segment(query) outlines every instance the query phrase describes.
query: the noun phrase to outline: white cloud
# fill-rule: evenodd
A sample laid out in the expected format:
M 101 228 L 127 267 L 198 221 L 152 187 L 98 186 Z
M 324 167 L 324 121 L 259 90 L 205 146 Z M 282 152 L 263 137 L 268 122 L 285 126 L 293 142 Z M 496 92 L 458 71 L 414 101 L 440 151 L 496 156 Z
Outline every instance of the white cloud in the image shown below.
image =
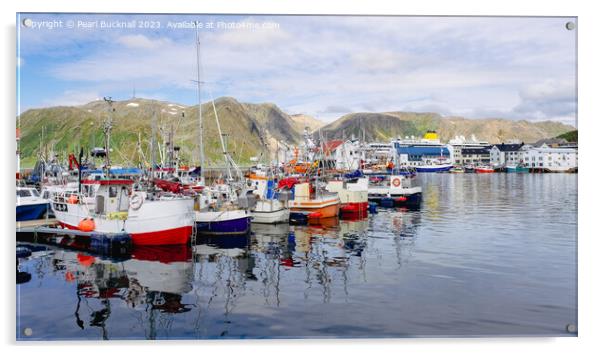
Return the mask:
M 48 99 L 44 101 L 45 106 L 76 106 L 81 105 L 97 100 L 101 100 L 101 95 L 94 91 L 86 91 L 70 90 L 66 90 L 59 95 L 53 98 Z
M 128 35 L 122 36 L 117 39 L 117 42 L 124 46 L 128 48 L 139 49 L 148 49 L 146 50 L 155 49 L 159 49 L 164 46 L 168 45 L 171 41 L 167 38 L 151 39 L 144 35 L 140 34 L 135 34 L 133 35 Z
M 505 114 L 509 117 L 532 119 L 550 118 L 563 119 L 573 116 L 575 107 L 566 103 L 574 100 L 574 92 L 557 86 L 575 76 L 574 34 L 564 29 L 565 18 L 453 18 L 405 17 L 305 17 L 289 16 L 248 18 L 236 21 L 260 22 L 270 20 L 281 24 L 278 29 L 204 31 L 202 35 L 203 80 L 216 96 L 229 95 L 244 101 L 268 101 L 276 103 L 291 113 L 304 112 L 328 120 L 336 119 L 345 111 L 436 110 L 443 114 L 472 116 L 489 113 Z M 115 33 L 91 39 L 98 41 L 96 50 L 79 53 L 76 58 L 51 65 L 50 72 L 56 79 L 87 87 L 93 84 L 107 91 L 129 89 L 134 85 L 141 91 L 176 101 L 169 92 L 174 89 L 196 90 L 191 80 L 196 77 L 194 30 L 176 32 L 163 31 L 152 35 Z M 60 43 L 70 43 L 64 37 Z
M 558 118 L 562 117 L 569 118 L 574 118 L 576 111 L 576 98 L 575 85 L 574 81 L 562 81 L 550 79 L 527 86 L 520 93 L 521 102 L 512 110 L 518 114 L 523 114 L 532 118 L 544 119 L 550 117 Z

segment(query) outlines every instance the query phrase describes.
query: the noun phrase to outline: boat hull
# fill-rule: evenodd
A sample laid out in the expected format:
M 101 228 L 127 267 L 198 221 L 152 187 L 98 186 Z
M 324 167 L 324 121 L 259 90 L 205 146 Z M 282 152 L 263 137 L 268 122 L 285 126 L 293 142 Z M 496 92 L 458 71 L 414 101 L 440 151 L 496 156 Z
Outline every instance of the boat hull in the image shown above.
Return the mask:
M 100 234 L 111 235 L 127 233 L 135 246 L 151 246 L 187 244 L 192 233 L 193 221 L 192 213 L 193 205 L 192 199 L 170 199 L 172 200 L 145 201 L 137 211 L 130 209 L 125 220 L 108 216 L 100 216 L 89 213 L 89 206 L 80 204 L 53 203 L 53 210 L 58 223 L 66 228 L 79 230 L 79 223 L 86 218 L 94 218 L 94 232 Z
M 39 204 L 34 204 L 20 205 L 16 207 L 16 221 L 21 221 L 36 220 L 42 218 L 47 211 L 50 211 L 49 203 L 41 203 Z
M 252 219 L 252 223 L 265 224 L 273 224 L 284 223 L 288 222 L 290 215 L 290 211 L 287 209 L 279 209 L 281 210 L 269 211 L 255 211 L 251 212 Z
M 343 215 L 352 214 L 352 215 L 367 212 L 368 208 L 368 202 L 367 200 L 364 202 L 353 202 L 342 204 L 340 209 L 340 213 Z
M 234 210 L 232 211 L 217 211 L 197 212 L 195 218 L 195 222 L 197 233 L 201 235 L 244 235 L 250 232 L 251 216 L 243 210 Z
M 320 219 L 334 217 L 338 216 L 339 212 L 339 207 L 341 205 L 337 202 L 336 204 L 332 204 L 323 206 L 317 206 L 295 207 L 291 208 L 291 213 L 300 213 L 307 214 L 308 218 L 315 219 Z
M 494 170 L 492 169 L 483 169 L 477 168 L 475 171 L 476 173 L 481 174 L 490 173 L 494 173 Z
M 529 168 L 523 167 L 506 167 L 506 172 L 509 173 L 527 173 L 529 172 Z
M 422 199 L 422 193 L 418 191 L 418 193 L 398 195 L 382 196 L 372 196 L 369 198 L 371 202 L 376 202 L 382 207 L 402 207 L 415 208 L 420 207 Z
M 440 166 L 416 166 L 416 172 L 425 173 L 442 172 L 446 172 L 452 169 L 454 167 L 451 165 L 442 165 Z

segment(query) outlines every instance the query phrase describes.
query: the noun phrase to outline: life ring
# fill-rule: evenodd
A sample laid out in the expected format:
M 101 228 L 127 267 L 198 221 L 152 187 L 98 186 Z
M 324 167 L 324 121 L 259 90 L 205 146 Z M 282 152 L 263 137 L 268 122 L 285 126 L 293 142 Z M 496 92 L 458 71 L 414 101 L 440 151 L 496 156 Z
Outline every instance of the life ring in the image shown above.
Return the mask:
M 392 181 L 393 186 L 395 187 L 399 187 L 401 183 L 401 180 L 398 178 L 394 178 Z
M 130 199 L 130 207 L 134 210 L 139 210 L 143 203 L 143 199 L 142 196 L 138 193 L 133 193 Z

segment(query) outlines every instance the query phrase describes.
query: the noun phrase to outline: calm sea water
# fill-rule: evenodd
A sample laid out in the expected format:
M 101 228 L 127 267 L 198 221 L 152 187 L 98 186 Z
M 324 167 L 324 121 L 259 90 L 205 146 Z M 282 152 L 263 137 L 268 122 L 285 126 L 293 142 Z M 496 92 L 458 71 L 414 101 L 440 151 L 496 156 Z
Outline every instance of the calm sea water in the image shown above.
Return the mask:
M 422 210 L 383 209 L 363 221 L 330 220 L 314 226 L 254 226 L 250 237 L 203 239 L 194 248 L 178 247 L 139 248 L 120 259 L 102 258 L 89 253 L 51 246 L 34 254 L 18 266 L 25 282 L 17 286 L 17 339 L 146 339 L 348 337 L 538 335 L 563 336 L 576 334 L 567 332 L 567 324 L 577 325 L 577 174 L 504 174 L 482 175 L 427 174 L 419 176 L 423 189 Z

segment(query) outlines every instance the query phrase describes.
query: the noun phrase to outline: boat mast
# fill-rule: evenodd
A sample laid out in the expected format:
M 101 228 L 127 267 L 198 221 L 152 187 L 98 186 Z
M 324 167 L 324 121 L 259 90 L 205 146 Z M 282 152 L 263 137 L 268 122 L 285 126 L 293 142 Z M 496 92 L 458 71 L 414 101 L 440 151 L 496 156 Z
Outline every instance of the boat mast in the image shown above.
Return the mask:
M 156 112 L 157 111 L 153 110 L 153 113 L 151 125 L 151 143 L 150 141 L 151 147 L 151 171 L 150 179 L 151 186 L 154 182 L 154 178 L 156 158 L 155 142 L 156 128 L 157 123 L 156 120 Z
M 205 162 L 203 140 L 203 131 L 202 108 L 201 86 L 200 59 L 200 44 L 199 27 L 200 23 L 197 21 L 195 22 L 196 36 L 196 54 L 197 74 L 197 78 L 196 82 L 197 84 L 198 104 L 199 132 L 199 144 L 201 176 L 201 180 L 204 185 L 204 168 Z
M 108 103 L 108 117 L 104 124 L 105 146 L 105 166 L 108 178 L 110 170 L 111 165 L 110 156 L 110 140 L 112 125 L 112 115 L 114 110 L 112 105 L 114 101 L 113 101 L 111 97 L 103 97 L 104 101 Z
M 222 152 L 226 166 L 228 176 L 228 180 L 231 181 L 233 180 L 231 171 L 230 166 L 230 160 L 226 148 L 217 113 L 216 107 L 214 102 L 213 97 L 211 97 L 211 101 L 214 112 L 217 127 L 222 149 Z

